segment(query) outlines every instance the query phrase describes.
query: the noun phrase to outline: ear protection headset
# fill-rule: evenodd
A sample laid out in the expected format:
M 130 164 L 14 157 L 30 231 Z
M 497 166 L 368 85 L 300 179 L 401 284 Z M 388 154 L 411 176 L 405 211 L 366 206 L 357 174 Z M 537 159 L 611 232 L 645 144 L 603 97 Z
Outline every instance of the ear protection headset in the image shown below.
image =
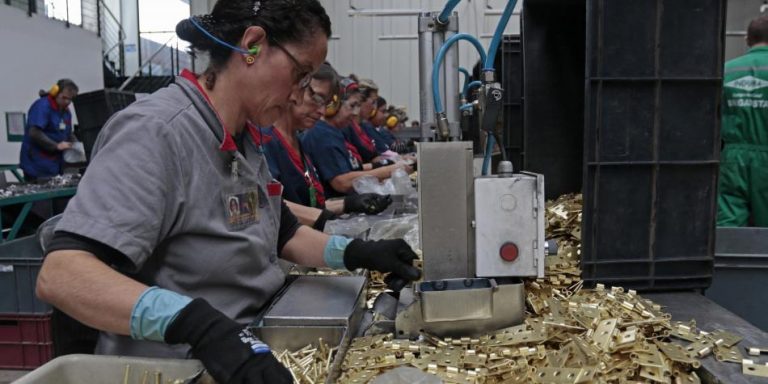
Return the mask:
M 189 19 L 192 24 L 201 32 L 207 37 L 212 40 L 218 44 L 231 49 L 237 52 L 248 55 L 259 55 L 261 47 L 257 44 L 254 45 L 247 50 L 237 47 L 226 42 L 218 38 L 209 32 L 199 24 L 195 17 L 190 17 Z
M 60 87 L 57 82 L 57 84 L 55 84 L 50 88 L 48 92 L 49 96 L 53 97 L 54 98 L 57 96 L 60 91 Z
M 340 109 L 341 103 L 339 99 L 338 95 L 333 95 L 332 100 L 326 105 L 325 116 L 326 117 L 332 117 L 336 115 Z
M 399 119 L 397 116 L 393 115 L 392 115 L 387 118 L 385 123 L 387 127 L 391 129 L 395 128 L 398 124 L 399 123 Z
M 345 96 L 351 91 L 358 89 L 358 84 L 353 79 L 349 78 L 344 78 L 340 80 L 340 93 L 342 97 L 347 98 L 343 96 Z M 342 104 L 342 101 L 339 95 L 334 95 L 331 103 L 326 106 L 325 117 L 332 117 L 336 115 L 340 109 Z
M 374 118 L 377 114 L 378 110 L 374 105 L 374 107 L 370 114 L 369 119 L 370 119 Z

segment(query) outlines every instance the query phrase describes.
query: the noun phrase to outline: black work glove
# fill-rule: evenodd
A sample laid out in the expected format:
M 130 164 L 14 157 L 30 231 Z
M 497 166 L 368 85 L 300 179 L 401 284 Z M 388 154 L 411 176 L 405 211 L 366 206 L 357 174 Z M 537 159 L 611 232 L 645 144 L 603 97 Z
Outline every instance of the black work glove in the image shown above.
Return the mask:
M 402 239 L 370 241 L 355 239 L 350 242 L 344 252 L 344 263 L 347 269 L 352 270 L 364 268 L 385 273 L 391 272 L 391 276 L 387 282 L 391 289 L 396 290 L 402 289 L 408 282 L 419 279 L 421 275 L 421 271 L 413 265 L 413 261 L 417 259 L 416 255 L 408 244 Z
M 328 210 L 323 209 L 320 215 L 313 225 L 313 229 L 317 230 L 322 232 L 328 220 L 333 220 L 337 218 L 336 214 Z
M 191 351 L 193 356 L 201 361 L 207 370 L 219 384 L 239 384 L 252 383 L 263 384 L 283 383 L 288 384 L 293 383 L 292 375 L 272 354 L 266 345 L 259 340 L 246 328 L 214 308 L 203 299 L 197 298 L 184 307 L 169 326 L 165 334 L 165 341 L 169 344 L 187 343 L 192 347 Z
M 344 198 L 344 213 L 362 213 L 370 215 L 378 214 L 383 211 L 393 202 L 389 195 L 381 195 L 373 193 L 365 193 L 367 194 L 349 195 Z

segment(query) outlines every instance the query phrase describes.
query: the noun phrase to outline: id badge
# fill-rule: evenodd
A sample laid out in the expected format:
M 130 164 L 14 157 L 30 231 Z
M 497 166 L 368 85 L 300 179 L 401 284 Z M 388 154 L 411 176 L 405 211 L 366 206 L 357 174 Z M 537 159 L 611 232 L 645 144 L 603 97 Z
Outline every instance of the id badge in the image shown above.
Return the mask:
M 227 227 L 232 230 L 239 230 L 259 222 L 260 218 L 260 202 L 261 198 L 258 186 L 239 186 L 235 188 L 225 188 L 222 194 L 223 203 Z
M 64 120 L 61 120 L 59 124 L 59 130 L 63 130 L 62 131 L 66 129 L 66 122 L 65 124 Z

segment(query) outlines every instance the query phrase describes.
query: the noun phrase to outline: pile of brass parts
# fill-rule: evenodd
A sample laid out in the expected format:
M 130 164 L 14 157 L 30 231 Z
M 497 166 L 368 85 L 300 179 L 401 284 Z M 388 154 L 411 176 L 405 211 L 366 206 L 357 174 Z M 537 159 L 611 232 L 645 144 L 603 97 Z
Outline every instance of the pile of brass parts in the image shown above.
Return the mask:
M 592 290 L 582 289 L 580 259 L 582 195 L 564 195 L 547 205 L 547 238 L 558 240 L 558 256 L 547 256 L 545 278 L 528 280 L 526 284 L 528 314 L 524 324 L 484 336 L 440 339 L 424 333 L 418 341 L 394 339 L 392 334 L 362 337 L 353 340 L 343 362 L 339 383 L 367 383 L 382 373 L 399 366 L 412 366 L 439 377 L 446 383 L 540 383 L 559 384 L 604 383 L 638 384 L 643 383 L 700 383 L 694 370 L 702 365 L 698 359 L 713 354 L 718 361 L 742 364 L 744 373 L 757 374 L 768 371 L 768 366 L 745 360 L 737 345 L 742 338 L 724 331 L 706 332 L 697 329 L 694 321 L 687 323 L 676 322 L 656 304 L 639 296 L 636 292 L 616 287 L 609 289 L 599 284 Z M 382 275 L 371 274 L 371 289 L 385 290 Z M 751 352 L 759 354 L 760 348 Z
M 366 292 L 366 309 L 371 309 L 377 297 L 382 293 L 388 291 L 388 289 L 384 281 L 386 274 L 376 271 L 369 271 L 369 275 L 368 284 Z
M 390 334 L 358 338 L 353 341 L 344 359 L 340 383 L 366 383 L 389 369 L 401 366 L 411 366 L 439 376 L 445 383 L 551 383 L 558 384 L 597 383 L 700 383 L 699 377 L 692 371 L 701 365 L 698 359 L 713 354 L 718 361 L 742 364 L 743 356 L 737 345 L 742 338 L 724 331 L 706 332 L 697 329 L 693 321 L 689 323 L 671 322 L 669 314 L 662 312 L 661 307 L 631 291 L 616 287 L 608 289 L 601 285 L 593 290 L 581 289 L 580 282 L 565 290 L 542 286 L 534 281 L 527 299 L 530 313 L 524 324 L 475 338 L 466 337 L 441 339 L 425 334 L 417 341 L 397 340 Z M 764 367 L 751 364 L 753 371 Z
M 324 383 L 327 379 L 337 348 L 331 348 L 320 338 L 316 346 L 310 344 L 295 352 L 287 351 L 278 352 L 272 351 L 275 356 L 292 374 L 294 383 L 303 384 L 315 384 Z
M 192 376 L 185 378 L 169 378 L 160 371 L 143 370 L 142 375 L 134 375 L 136 369 L 129 364 L 126 364 L 124 370 L 122 383 L 125 384 L 135 383 L 146 384 L 187 384 L 191 383 L 198 384 L 215 384 L 215 382 L 211 376 L 203 369 L 202 369 Z
M 546 202 L 546 238 L 556 240 L 559 254 L 545 257 L 545 278 L 537 280 L 541 284 L 545 283 L 554 287 L 565 288 L 579 281 L 581 276 L 580 261 L 582 201 L 582 194 L 571 194 L 561 196 L 558 200 Z

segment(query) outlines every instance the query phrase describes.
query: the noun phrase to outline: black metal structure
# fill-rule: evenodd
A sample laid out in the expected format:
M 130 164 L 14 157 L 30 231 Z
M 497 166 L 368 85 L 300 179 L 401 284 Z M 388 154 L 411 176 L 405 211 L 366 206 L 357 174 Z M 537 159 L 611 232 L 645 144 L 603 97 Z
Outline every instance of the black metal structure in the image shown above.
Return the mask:
M 646 0 L 624 1 L 527 0 L 523 6 L 524 124 L 522 131 L 506 130 L 511 152 L 515 151 L 511 141 L 522 137 L 523 170 L 545 174 L 547 199 L 567 193 L 583 191 L 582 266 L 584 280 L 643 290 L 700 289 L 710 286 L 713 270 L 720 125 L 719 112 L 722 78 L 725 14 L 725 0 Z

